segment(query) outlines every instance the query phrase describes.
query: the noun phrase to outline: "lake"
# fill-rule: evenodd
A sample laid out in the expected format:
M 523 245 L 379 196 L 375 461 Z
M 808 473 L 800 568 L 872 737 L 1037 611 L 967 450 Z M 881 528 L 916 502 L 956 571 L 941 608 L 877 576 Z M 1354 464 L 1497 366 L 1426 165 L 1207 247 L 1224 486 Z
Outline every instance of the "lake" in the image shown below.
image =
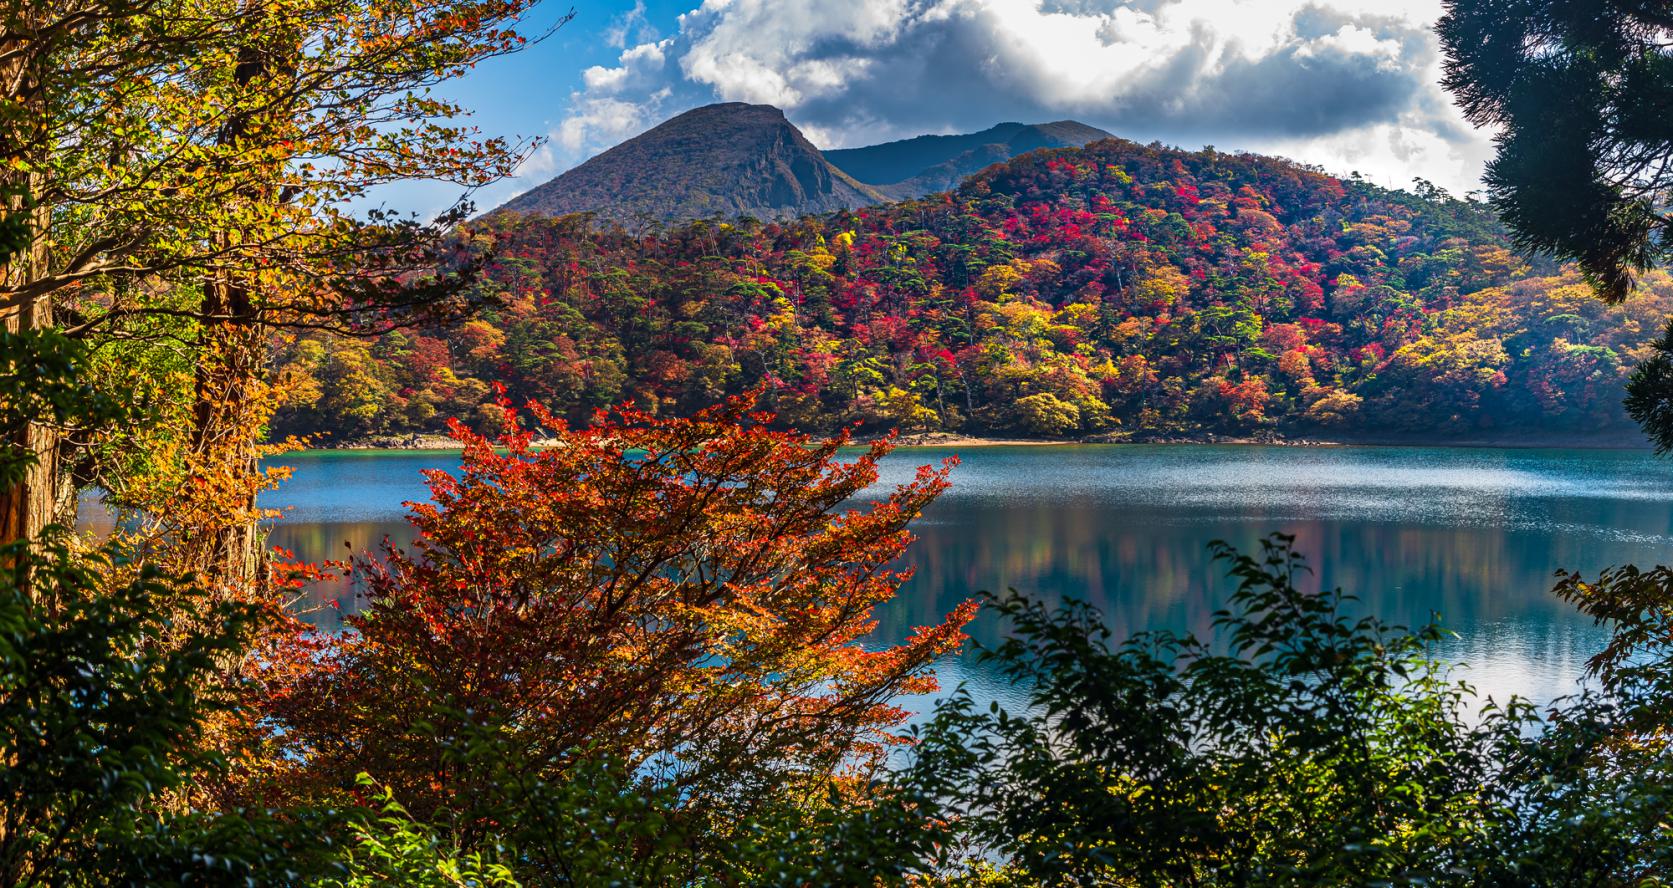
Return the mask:
M 897 639 L 980 590 L 1011 587 L 1050 598 L 1075 595 L 1105 611 L 1118 635 L 1159 627 L 1206 633 L 1230 586 L 1206 549 L 1217 538 L 1251 549 L 1272 530 L 1292 534 L 1316 572 L 1308 582 L 1341 586 L 1360 595 L 1364 608 L 1399 623 L 1421 623 L 1435 613 L 1461 636 L 1440 653 L 1461 663 L 1480 691 L 1502 698 L 1514 692 L 1543 702 L 1572 690 L 1586 658 L 1603 644 L 1603 633 L 1548 592 L 1559 567 L 1593 573 L 1614 563 L 1661 563 L 1673 549 L 1673 463 L 1640 451 L 1447 448 L 1075 445 L 965 448 L 951 488 L 915 527 L 920 538 L 907 558 L 918 574 L 880 614 L 879 639 Z M 313 560 L 371 548 L 386 535 L 399 544 L 410 538 L 401 503 L 427 497 L 419 469 L 455 467 L 457 455 L 443 452 L 319 452 L 286 456 L 296 475 L 264 502 L 285 512 L 272 541 Z M 964 656 L 940 667 L 944 687 L 966 682 L 978 698 L 1014 699 L 1013 693 Z M 905 482 L 917 465 L 936 462 L 953 451 L 911 447 L 887 459 L 883 482 Z M 971 635 L 991 644 L 1002 630 L 996 620 L 979 617 Z M 345 588 L 317 589 L 320 600 L 345 595 Z

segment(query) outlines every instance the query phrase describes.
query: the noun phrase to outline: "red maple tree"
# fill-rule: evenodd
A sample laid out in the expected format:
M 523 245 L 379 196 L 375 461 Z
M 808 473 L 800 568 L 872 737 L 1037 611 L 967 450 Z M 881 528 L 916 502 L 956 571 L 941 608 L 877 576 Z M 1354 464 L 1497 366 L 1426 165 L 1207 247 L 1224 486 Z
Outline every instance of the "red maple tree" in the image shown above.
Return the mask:
M 539 407 L 496 443 L 454 425 L 465 450 L 460 473 L 430 472 L 432 503 L 408 505 L 419 536 L 410 552 L 394 549 L 353 563 L 364 588 L 364 607 L 341 636 L 308 639 L 311 669 L 290 671 L 267 704 L 311 780 L 342 787 L 361 771 L 388 785 L 415 810 L 472 790 L 470 772 L 448 751 L 483 729 L 525 769 L 560 774 L 577 753 L 606 754 L 697 796 L 771 785 L 831 786 L 880 763 L 906 714 L 891 702 L 901 694 L 933 690 L 930 663 L 961 643 L 973 601 L 896 647 L 866 644 L 875 606 L 893 597 L 911 572 L 893 566 L 912 539 L 906 525 L 946 488 L 951 463 L 919 469 L 916 478 L 861 508 L 850 503 L 878 480 L 878 463 L 893 443 L 876 441 L 857 455 L 840 453 L 847 435 L 819 441 L 770 427 L 770 415 L 751 412 L 752 399 L 736 398 L 686 419 L 663 419 L 626 407 L 598 415 L 587 429 L 571 428 Z

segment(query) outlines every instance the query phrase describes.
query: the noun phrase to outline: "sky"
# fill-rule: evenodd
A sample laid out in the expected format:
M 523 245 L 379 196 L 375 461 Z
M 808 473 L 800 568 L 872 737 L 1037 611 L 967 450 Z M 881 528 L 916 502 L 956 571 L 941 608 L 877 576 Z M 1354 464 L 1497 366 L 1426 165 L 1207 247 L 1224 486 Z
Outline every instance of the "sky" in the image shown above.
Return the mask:
M 852 147 L 929 133 L 974 132 L 1004 121 L 1031 123 L 1075 119 L 1136 141 L 1281 155 L 1343 176 L 1356 172 L 1386 187 L 1409 187 L 1418 176 L 1459 194 L 1474 190 L 1491 151 L 1491 135 L 1468 125 L 1439 85 L 1441 57 L 1431 26 L 1441 13 L 1441 0 L 644 0 L 617 2 L 572 1 L 577 16 L 549 38 L 525 52 L 487 63 L 442 91 L 468 108 L 483 134 L 541 139 L 515 178 L 484 188 L 472 200 L 485 210 L 684 110 L 720 100 L 775 104 L 820 148 Z M 406 185 L 384 196 L 389 206 L 421 212 L 438 211 L 458 195 L 442 185 Z M 528 24 L 536 31 L 570 6 L 547 0 Z

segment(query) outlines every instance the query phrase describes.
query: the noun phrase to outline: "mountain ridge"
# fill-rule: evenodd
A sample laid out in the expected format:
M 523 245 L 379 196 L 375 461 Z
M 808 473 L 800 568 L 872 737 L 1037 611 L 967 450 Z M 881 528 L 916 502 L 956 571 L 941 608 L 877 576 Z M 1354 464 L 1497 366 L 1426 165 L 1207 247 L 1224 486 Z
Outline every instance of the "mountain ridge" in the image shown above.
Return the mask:
M 976 133 L 921 136 L 850 149 L 832 149 L 823 152 L 830 162 L 895 199 L 905 199 L 956 188 L 963 180 L 991 166 L 1040 148 L 1080 147 L 1115 135 L 1071 119 L 1040 124 L 1002 123 Z
M 299 341 L 285 367 L 322 394 L 318 403 L 275 420 L 281 433 L 358 435 L 435 430 L 450 416 L 497 429 L 501 399 L 541 403 L 569 422 L 585 424 L 596 409 L 627 400 L 658 415 L 691 415 L 727 395 L 760 398 L 781 424 L 819 433 L 848 429 L 1102 440 L 1111 435 L 1170 441 L 1212 435 L 1404 441 L 1631 434 L 1619 389 L 1673 307 L 1673 277 L 1658 272 L 1640 298 L 1612 308 L 1596 300 L 1574 271 L 1522 254 L 1487 205 L 1430 188 L 1397 192 L 1272 157 L 1104 140 L 1079 148 L 1036 150 L 970 178 L 956 192 L 846 213 L 718 226 L 699 223 L 648 233 L 590 225 L 583 217 L 491 217 L 464 229 L 494 257 L 483 270 L 484 311 L 467 321 L 389 334 L 373 344 L 351 337 Z
M 629 224 L 646 221 L 668 224 L 712 217 L 778 219 L 877 205 L 954 189 L 972 174 L 1037 148 L 1078 147 L 1113 135 L 1072 120 L 1040 124 L 1002 123 L 976 133 L 920 136 L 871 146 L 821 151 L 776 106 L 721 102 L 683 112 L 510 200 L 489 214 L 516 213 L 551 216 L 588 212 L 607 222 Z

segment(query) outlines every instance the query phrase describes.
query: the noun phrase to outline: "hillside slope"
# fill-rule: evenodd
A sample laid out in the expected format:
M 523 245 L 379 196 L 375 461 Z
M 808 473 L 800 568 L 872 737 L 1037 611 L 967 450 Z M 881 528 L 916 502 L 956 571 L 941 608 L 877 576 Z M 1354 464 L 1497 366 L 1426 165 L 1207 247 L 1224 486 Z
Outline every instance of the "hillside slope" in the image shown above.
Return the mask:
M 832 166 L 779 109 L 770 106 L 731 103 L 706 106 L 681 114 L 509 201 L 497 211 L 551 216 L 590 211 L 605 219 L 627 223 L 642 220 L 673 222 L 701 218 L 747 216 L 770 219 L 863 206 L 879 202 L 885 197 Z
M 536 399 L 577 423 L 597 408 L 627 399 L 655 412 L 685 412 L 758 386 L 783 422 L 810 429 L 887 428 L 1049 436 L 1263 434 L 1444 440 L 1631 435 L 1621 404 L 1623 381 L 1673 308 L 1673 281 L 1653 274 L 1648 292 L 1618 308 L 1604 305 L 1570 272 L 1519 257 L 1486 207 L 1439 193 L 1388 191 L 1270 158 L 1146 147 L 1112 138 L 1082 148 L 1039 150 L 990 169 L 949 195 L 785 222 L 675 227 L 653 238 L 591 227 L 576 219 L 494 217 L 474 225 L 469 237 L 495 250 L 478 294 L 495 306 L 469 321 L 367 341 L 318 335 L 297 342 L 286 369 L 322 397 L 283 414 L 280 430 L 355 433 L 437 429 L 449 415 L 489 428 L 504 416 L 491 387 L 503 383 L 513 404 Z

